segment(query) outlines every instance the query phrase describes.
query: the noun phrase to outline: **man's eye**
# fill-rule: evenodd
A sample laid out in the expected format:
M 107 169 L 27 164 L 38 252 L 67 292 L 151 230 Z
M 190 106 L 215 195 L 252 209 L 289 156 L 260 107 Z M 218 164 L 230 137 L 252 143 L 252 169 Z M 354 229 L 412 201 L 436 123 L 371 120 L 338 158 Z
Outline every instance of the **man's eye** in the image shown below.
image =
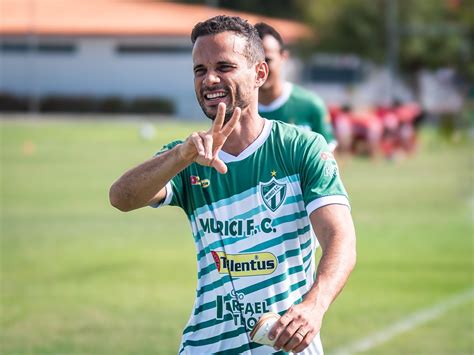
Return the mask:
M 232 66 L 228 65 L 224 65 L 220 67 L 220 70 L 225 72 L 228 71 L 232 70 L 233 68 Z
M 204 73 L 204 69 L 195 69 L 194 71 L 194 75 L 198 76 L 203 74 Z

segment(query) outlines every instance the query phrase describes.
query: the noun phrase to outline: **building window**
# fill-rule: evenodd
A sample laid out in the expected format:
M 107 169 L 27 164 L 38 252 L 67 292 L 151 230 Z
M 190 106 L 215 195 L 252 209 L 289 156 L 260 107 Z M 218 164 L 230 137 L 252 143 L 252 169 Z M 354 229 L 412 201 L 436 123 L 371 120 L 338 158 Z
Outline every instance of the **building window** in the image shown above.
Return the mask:
M 140 45 L 128 45 L 118 45 L 116 48 L 116 52 L 120 55 L 139 55 L 148 54 L 152 55 L 157 54 L 190 54 L 193 49 L 189 46 L 163 45 L 146 45 L 148 44 Z
M 43 54 L 70 54 L 75 53 L 77 49 L 76 45 L 69 43 L 39 43 L 35 45 L 31 43 L 25 42 L 4 42 L 0 44 L 0 52 L 5 53 L 20 53 L 35 52 Z
M 320 66 L 311 66 L 309 69 L 309 79 L 316 82 L 335 83 L 352 83 L 359 82 L 362 78 L 362 73 L 358 70 L 350 68 L 339 68 Z
M 367 69 L 367 65 L 360 59 L 358 57 L 345 55 L 330 55 L 320 54 L 314 56 L 309 62 L 305 68 L 305 77 L 308 81 L 313 82 L 335 84 L 353 84 L 362 81 L 366 75 Z

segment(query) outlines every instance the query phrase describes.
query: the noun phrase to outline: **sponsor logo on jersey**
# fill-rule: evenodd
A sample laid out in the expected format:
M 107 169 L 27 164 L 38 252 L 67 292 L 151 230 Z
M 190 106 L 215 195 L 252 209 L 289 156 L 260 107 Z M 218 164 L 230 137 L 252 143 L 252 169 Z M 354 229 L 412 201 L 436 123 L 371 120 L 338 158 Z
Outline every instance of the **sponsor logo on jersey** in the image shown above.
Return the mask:
M 276 228 L 272 228 L 272 220 L 269 218 L 263 218 L 259 223 L 252 218 L 248 219 L 239 219 L 219 221 L 213 218 L 199 218 L 199 223 L 202 229 L 206 233 L 218 233 L 223 236 L 238 237 L 248 237 L 259 232 L 267 233 L 276 232 Z
M 323 174 L 324 176 L 329 178 L 336 177 L 338 174 L 338 169 L 336 161 L 333 154 L 330 152 L 325 151 L 327 152 L 322 152 L 320 153 L 320 157 L 324 164 Z
M 217 269 L 220 274 L 229 274 L 235 277 L 255 276 L 262 275 L 268 275 L 274 272 L 278 264 L 276 257 L 271 253 L 267 252 L 238 254 L 227 254 L 222 251 L 211 251 L 212 256 L 216 265 Z
M 210 184 L 210 183 L 209 179 L 203 179 L 201 180 L 199 176 L 194 176 L 193 174 L 190 178 L 191 185 L 196 186 L 202 186 L 200 187 L 207 188 Z
M 236 326 L 241 325 L 245 327 L 249 331 L 255 326 L 261 314 L 266 313 L 270 311 L 267 301 L 247 302 L 245 299 L 245 294 L 232 290 L 230 294 L 225 296 L 220 295 L 216 297 L 216 320 L 222 320 L 228 314 L 230 314 Z
M 334 160 L 335 159 L 333 154 L 330 152 L 322 152 L 321 151 L 320 156 L 323 161 L 331 160 Z
M 271 211 L 275 212 L 281 206 L 285 199 L 286 195 L 287 188 L 286 184 L 278 183 L 273 176 L 270 181 L 266 183 L 260 183 L 260 193 L 264 203 Z
M 320 155 L 321 160 L 324 162 L 324 169 L 323 171 L 324 177 L 332 178 L 338 175 L 338 169 L 336 161 L 333 154 L 330 152 L 325 151 L 327 152 L 321 152 Z
M 324 176 L 329 178 L 336 177 L 338 174 L 338 168 L 336 164 L 332 164 L 328 163 L 327 164 L 324 169 Z

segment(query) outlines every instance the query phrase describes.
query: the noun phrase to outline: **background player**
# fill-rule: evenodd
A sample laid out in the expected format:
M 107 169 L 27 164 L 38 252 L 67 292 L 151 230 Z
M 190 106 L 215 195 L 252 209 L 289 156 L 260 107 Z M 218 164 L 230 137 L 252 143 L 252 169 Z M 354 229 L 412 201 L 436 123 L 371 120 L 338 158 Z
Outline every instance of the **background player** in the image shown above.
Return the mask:
M 332 152 L 336 147 L 337 143 L 332 132 L 330 117 L 323 101 L 320 97 L 299 86 L 284 80 L 283 73 L 283 67 L 289 56 L 289 52 L 285 47 L 281 35 L 271 26 L 263 22 L 255 25 L 263 44 L 265 55 L 265 59 L 269 68 L 269 73 L 267 81 L 260 87 L 259 94 L 259 112 L 263 117 L 294 124 L 321 134 L 327 141 Z

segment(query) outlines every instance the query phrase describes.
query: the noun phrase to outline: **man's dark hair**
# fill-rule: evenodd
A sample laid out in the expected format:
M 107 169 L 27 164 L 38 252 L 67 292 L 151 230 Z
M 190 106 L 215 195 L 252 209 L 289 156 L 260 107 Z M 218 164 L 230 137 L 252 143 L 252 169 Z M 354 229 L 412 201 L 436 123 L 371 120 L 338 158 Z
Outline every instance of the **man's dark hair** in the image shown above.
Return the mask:
M 199 36 L 213 35 L 228 31 L 234 32 L 238 35 L 246 39 L 247 43 L 244 54 L 250 66 L 258 61 L 264 61 L 264 52 L 261 40 L 257 31 L 248 21 L 236 16 L 234 17 L 222 15 L 218 15 L 203 22 L 196 24 L 191 33 L 191 42 L 194 44 Z
M 278 42 L 280 46 L 280 50 L 283 51 L 285 48 L 285 46 L 282 38 L 278 31 L 273 27 L 263 22 L 259 22 L 261 23 L 258 23 L 254 26 L 258 32 L 260 38 L 263 40 L 265 36 L 269 35 L 275 38 Z

